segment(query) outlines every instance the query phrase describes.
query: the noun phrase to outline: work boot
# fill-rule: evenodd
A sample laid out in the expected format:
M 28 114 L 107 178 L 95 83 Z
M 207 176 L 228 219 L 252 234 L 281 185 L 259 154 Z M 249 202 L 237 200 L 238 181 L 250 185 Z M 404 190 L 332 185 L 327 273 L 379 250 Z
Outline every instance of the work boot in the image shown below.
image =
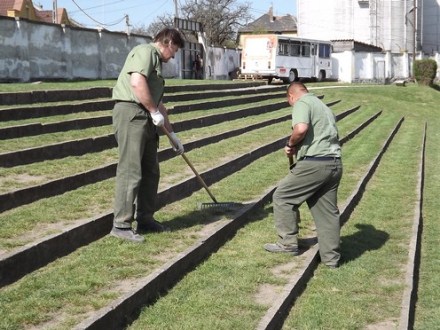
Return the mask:
M 325 266 L 329 269 L 334 270 L 340 267 L 339 266 L 338 264 L 325 264 Z
M 112 236 L 127 240 L 132 242 L 141 243 L 144 241 L 144 237 L 143 237 L 135 232 L 130 228 L 119 228 L 113 227 L 112 231 L 110 233 Z
M 276 253 L 286 253 L 290 254 L 294 256 L 298 256 L 299 255 L 299 251 L 298 246 L 290 245 L 291 246 L 284 245 L 280 243 L 268 243 L 264 245 L 264 249 L 269 252 Z
M 170 229 L 154 219 L 155 218 L 151 218 L 149 219 L 145 221 L 145 220 L 137 224 L 137 232 L 140 233 L 156 232 L 157 233 L 168 231 L 170 231 Z

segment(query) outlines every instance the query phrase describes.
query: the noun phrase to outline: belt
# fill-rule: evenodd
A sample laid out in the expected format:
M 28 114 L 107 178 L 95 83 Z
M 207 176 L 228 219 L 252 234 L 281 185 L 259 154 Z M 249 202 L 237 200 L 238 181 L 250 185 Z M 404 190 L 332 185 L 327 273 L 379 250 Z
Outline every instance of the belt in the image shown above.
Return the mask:
M 304 160 L 320 161 L 324 161 L 339 160 L 340 158 L 341 157 L 332 156 L 305 156 L 301 159 Z

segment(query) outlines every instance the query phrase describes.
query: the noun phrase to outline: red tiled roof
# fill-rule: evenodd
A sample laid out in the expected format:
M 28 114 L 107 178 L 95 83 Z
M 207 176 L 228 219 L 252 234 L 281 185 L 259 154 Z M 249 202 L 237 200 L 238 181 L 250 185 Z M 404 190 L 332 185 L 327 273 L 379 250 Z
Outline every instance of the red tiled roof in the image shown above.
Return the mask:
M 0 16 L 7 16 L 7 11 L 13 9 L 17 9 L 16 7 L 16 3 L 18 2 L 22 3 L 23 0 L 18 1 L 14 0 L 2 0 L 0 3 Z
M 39 10 L 37 9 L 35 13 L 39 20 L 43 22 L 52 23 L 52 10 Z M 61 24 L 62 23 L 62 19 L 65 12 L 65 9 L 63 8 L 58 8 L 57 11 L 57 24 Z
M 36 10 L 35 12 L 36 16 L 39 20 L 43 22 L 52 23 L 52 11 L 50 10 Z
M 33 9 L 33 14 L 35 14 L 36 20 L 43 22 L 52 23 L 52 10 L 42 10 L 37 6 L 35 7 L 31 0 L 0 0 L 0 16 L 8 16 L 8 10 L 14 10 L 18 12 L 21 18 L 23 14 L 23 8 L 25 3 L 28 2 L 32 5 Z M 63 17 L 68 20 L 67 13 L 64 8 L 58 8 L 57 13 L 57 24 L 61 24 Z

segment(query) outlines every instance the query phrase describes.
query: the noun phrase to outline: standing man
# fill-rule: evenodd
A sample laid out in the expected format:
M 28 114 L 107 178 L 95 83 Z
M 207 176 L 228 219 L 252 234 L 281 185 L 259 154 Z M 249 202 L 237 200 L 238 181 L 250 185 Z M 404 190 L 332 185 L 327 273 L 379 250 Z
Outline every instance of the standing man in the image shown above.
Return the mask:
M 314 95 L 300 82 L 292 82 L 288 88 L 287 97 L 289 104 L 293 106 L 292 117 L 292 133 L 284 149 L 285 153 L 289 157 L 297 156 L 298 161 L 286 177 L 282 179 L 273 195 L 273 205 L 276 231 L 279 237 L 278 242 L 265 244 L 264 248 L 270 252 L 283 252 L 298 256 L 298 225 L 300 217 L 299 208 L 303 202 L 307 203 L 316 225 L 321 262 L 331 268 L 338 268 L 340 259 L 340 221 L 339 210 L 337 206 L 337 193 L 343 170 L 341 159 L 341 151 L 335 117 L 330 109 L 319 99 Z
M 113 111 L 113 125 L 118 146 L 119 160 L 117 168 L 116 179 L 113 228 L 110 235 L 135 242 L 142 242 L 145 238 L 138 233 L 165 231 L 165 227 L 153 218 L 160 174 L 157 154 L 158 142 L 157 128 L 163 126 L 171 133 L 172 145 L 177 154 L 183 153 L 184 149 L 180 141 L 174 132 L 168 118 L 167 111 L 162 102 L 164 90 L 164 80 L 162 74 L 162 63 L 168 62 L 185 43 L 181 35 L 176 29 L 165 28 L 156 35 L 152 43 L 139 45 L 133 48 L 128 55 L 113 91 L 112 98 L 116 101 Z M 137 231 L 132 227 L 136 210 Z
M 200 55 L 199 53 L 196 53 L 195 59 L 193 63 L 193 70 L 195 74 L 195 79 L 203 79 L 203 60 Z

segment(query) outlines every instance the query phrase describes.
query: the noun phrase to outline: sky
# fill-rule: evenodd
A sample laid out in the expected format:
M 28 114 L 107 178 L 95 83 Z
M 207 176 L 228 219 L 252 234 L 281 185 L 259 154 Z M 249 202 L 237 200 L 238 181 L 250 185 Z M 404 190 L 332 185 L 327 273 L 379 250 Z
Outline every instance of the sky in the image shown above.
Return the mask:
M 44 10 L 52 10 L 54 3 L 60 8 L 65 8 L 71 18 L 85 27 L 92 28 L 103 27 L 111 31 L 127 31 L 126 15 L 128 15 L 129 24 L 134 27 L 147 26 L 159 16 L 170 14 L 174 16 L 175 10 L 174 0 L 33 0 L 34 6 L 42 5 Z M 237 0 L 237 3 L 251 2 L 251 15 L 256 19 L 269 11 L 269 7 L 273 6 L 273 14 L 279 16 L 290 14 L 296 16 L 296 0 Z M 181 4 L 185 4 L 186 0 L 176 0 Z

